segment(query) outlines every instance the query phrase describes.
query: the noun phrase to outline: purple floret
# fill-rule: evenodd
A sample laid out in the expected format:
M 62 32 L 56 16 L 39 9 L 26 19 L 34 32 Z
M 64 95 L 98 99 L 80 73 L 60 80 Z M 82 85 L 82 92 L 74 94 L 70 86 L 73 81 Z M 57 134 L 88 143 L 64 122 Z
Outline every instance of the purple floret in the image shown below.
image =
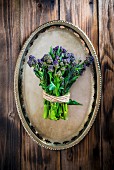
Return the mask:
M 27 62 L 30 67 L 34 66 L 37 62 L 35 57 L 31 55 L 30 54 L 29 59 Z
M 59 60 L 61 58 L 58 56 L 56 56 L 56 60 Z
M 75 60 L 75 58 L 74 57 L 70 57 L 71 62 L 74 62 Z
M 44 55 L 41 59 L 42 62 L 44 62 Z
M 59 47 L 60 46 L 56 46 L 56 47 L 52 49 L 55 51 L 57 51 Z
M 64 49 L 61 45 L 60 48 L 62 53 L 66 53 L 66 49 Z
M 42 63 L 41 59 L 39 59 L 37 60 L 38 64 L 42 64 Z
M 70 62 L 70 58 L 67 58 L 66 60 L 69 65 Z
M 29 58 L 29 60 L 32 60 L 36 58 L 32 55 L 30 55 Z
M 89 60 L 92 64 L 94 60 L 94 58 L 95 57 L 91 56 L 90 55 Z
M 53 69 L 53 65 L 49 65 L 48 70 L 49 71 L 51 71 L 52 73 Z
M 66 49 L 63 48 L 62 51 L 64 53 L 68 52 L 66 50 Z
M 31 60 L 28 60 L 27 63 L 31 68 L 32 66 L 33 65 Z
M 73 57 L 74 57 L 74 54 L 72 53 L 69 54 Z
M 85 63 L 87 67 L 91 66 L 89 65 L 92 64 L 94 60 L 93 56 L 88 56 L 90 57 L 86 57 Z
M 56 59 L 53 63 L 53 65 L 58 65 L 58 61 Z
M 67 53 L 67 57 L 70 58 L 71 57 L 71 53 Z

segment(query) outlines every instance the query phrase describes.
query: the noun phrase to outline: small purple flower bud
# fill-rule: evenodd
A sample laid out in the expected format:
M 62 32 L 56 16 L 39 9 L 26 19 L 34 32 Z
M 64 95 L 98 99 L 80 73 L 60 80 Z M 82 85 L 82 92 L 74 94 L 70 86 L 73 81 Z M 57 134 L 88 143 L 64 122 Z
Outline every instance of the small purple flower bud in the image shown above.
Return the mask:
M 31 60 L 35 59 L 35 57 L 31 55 L 29 56 L 29 60 Z
M 31 55 L 30 54 L 29 59 L 27 62 L 30 67 L 34 66 L 34 64 L 35 66 L 37 62 L 35 57 Z
M 63 51 L 61 52 L 66 53 L 67 52 L 66 49 L 63 48 Z
M 59 60 L 61 58 L 58 56 L 56 56 L 56 60 Z
M 44 62 L 44 58 L 42 56 L 41 61 Z
M 70 58 L 68 58 L 66 59 L 68 64 L 70 63 Z
M 70 57 L 71 62 L 74 62 L 75 60 L 75 58 L 74 57 Z
M 92 56 L 90 56 L 89 59 L 91 63 L 94 61 L 94 57 Z
M 71 53 L 67 53 L 66 57 L 67 56 L 69 59 L 71 57 Z
M 48 58 L 48 54 L 43 54 L 45 55 L 41 58 L 41 62 L 42 60 L 43 62 L 47 60 Z
M 53 63 L 54 67 L 56 65 L 58 65 L 58 61 L 56 59 Z
M 74 54 L 72 53 L 69 54 L 73 57 L 74 57 Z
M 37 60 L 38 64 L 42 64 L 43 63 L 41 59 L 39 59 Z
M 31 60 L 28 60 L 27 63 L 31 68 L 33 65 Z
M 59 64 L 57 60 L 56 59 L 53 63 L 54 67 L 57 69 L 59 66 Z
M 56 47 L 52 49 L 55 51 L 57 51 L 59 47 L 60 46 L 56 46 Z
M 93 56 L 88 56 L 90 57 L 86 57 L 85 63 L 87 67 L 91 66 L 89 65 L 92 64 L 94 60 Z
M 53 72 L 53 65 L 49 65 L 48 70 L 48 71 Z

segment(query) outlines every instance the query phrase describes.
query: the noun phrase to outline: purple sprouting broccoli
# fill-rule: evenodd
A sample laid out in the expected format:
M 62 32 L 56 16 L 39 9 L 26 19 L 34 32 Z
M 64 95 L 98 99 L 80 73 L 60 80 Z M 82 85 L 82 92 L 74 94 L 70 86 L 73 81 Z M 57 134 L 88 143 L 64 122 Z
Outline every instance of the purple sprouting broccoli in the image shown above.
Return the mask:
M 69 53 L 66 49 L 61 46 L 57 46 L 53 48 L 51 46 L 50 49 L 49 53 L 44 55 L 41 59 L 37 59 L 33 56 L 31 55 L 29 56 L 28 65 L 33 68 L 35 74 L 40 80 L 40 85 L 45 92 L 50 95 L 55 96 L 62 96 L 68 93 L 69 93 L 70 89 L 72 85 L 83 73 L 86 69 L 88 67 L 94 62 L 94 58 L 90 55 L 91 56 L 86 57 L 85 61 L 83 61 L 79 59 L 77 63 L 76 58 L 73 53 Z M 73 104 L 80 105 L 79 103 L 70 99 L 68 103 L 53 103 L 49 101 L 45 100 L 44 101 L 44 112 L 43 116 L 45 119 L 48 118 L 52 120 L 65 119 L 67 119 L 68 111 L 68 106 L 69 104 Z

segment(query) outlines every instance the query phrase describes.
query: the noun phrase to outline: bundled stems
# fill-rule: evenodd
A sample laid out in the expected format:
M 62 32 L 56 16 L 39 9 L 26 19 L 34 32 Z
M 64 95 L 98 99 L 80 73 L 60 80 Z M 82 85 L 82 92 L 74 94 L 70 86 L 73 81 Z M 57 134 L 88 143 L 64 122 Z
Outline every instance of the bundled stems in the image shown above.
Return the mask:
M 46 93 L 50 95 L 57 96 L 57 97 L 65 95 L 70 92 L 70 89 L 72 85 L 82 74 L 86 69 L 86 67 L 88 67 L 92 64 L 94 60 L 92 56 L 88 56 L 85 61 L 78 60 L 78 62 L 77 63 L 73 53 L 68 53 L 63 47 L 59 46 L 58 46 L 54 48 L 50 47 L 50 49 L 49 53 L 44 55 L 41 59 L 37 59 L 33 56 L 31 55 L 29 56 L 28 65 L 33 68 L 35 74 L 40 80 L 40 84 L 39 84 Z M 48 101 L 44 99 L 44 109 L 43 118 L 46 119 L 48 118 L 52 120 L 67 119 L 68 119 L 68 105 L 81 105 L 81 104 L 74 100 L 69 99 L 69 102 L 65 103 L 61 103 Z

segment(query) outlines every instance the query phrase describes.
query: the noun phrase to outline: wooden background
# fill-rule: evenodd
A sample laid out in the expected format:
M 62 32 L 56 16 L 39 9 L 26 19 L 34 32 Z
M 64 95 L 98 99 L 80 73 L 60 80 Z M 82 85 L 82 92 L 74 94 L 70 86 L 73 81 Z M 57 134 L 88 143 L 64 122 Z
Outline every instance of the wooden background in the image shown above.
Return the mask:
M 0 0 L 0 170 L 114 170 L 114 99 L 114 56 L 114 1 L 112 0 Z M 30 138 L 23 128 L 18 116 L 14 99 L 13 87 L 14 71 L 17 58 L 20 51 L 25 41 L 38 26 L 48 21 L 59 19 L 66 20 L 78 26 L 88 35 L 94 46 L 98 55 L 101 67 L 102 77 L 102 96 L 101 105 L 95 123 L 87 136 L 78 145 L 66 150 L 60 151 L 51 151 L 40 147 L 30 139 Z

